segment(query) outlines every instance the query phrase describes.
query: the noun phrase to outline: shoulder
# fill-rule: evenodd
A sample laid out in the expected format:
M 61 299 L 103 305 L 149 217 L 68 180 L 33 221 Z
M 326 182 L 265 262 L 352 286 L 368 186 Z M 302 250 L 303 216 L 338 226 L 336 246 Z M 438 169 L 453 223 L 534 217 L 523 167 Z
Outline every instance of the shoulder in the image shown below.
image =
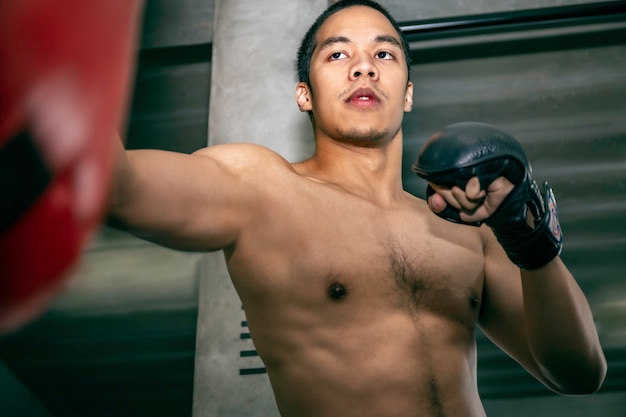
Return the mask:
M 243 174 L 247 173 L 261 175 L 262 173 L 274 170 L 285 170 L 295 172 L 289 162 L 283 157 L 276 152 L 266 147 L 260 145 L 249 143 L 233 143 L 231 144 L 223 144 L 206 147 L 194 152 L 192 155 L 198 157 L 211 159 L 222 166 L 223 168 L 235 173 Z

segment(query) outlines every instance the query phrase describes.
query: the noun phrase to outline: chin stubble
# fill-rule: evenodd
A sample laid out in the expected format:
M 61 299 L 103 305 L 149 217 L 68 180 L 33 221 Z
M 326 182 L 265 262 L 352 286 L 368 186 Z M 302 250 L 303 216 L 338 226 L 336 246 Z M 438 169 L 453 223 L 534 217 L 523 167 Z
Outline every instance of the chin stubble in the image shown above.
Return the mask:
M 374 147 L 378 146 L 382 143 L 388 141 L 389 135 L 389 129 L 377 130 L 372 129 L 366 130 L 362 130 L 357 128 L 353 128 L 346 131 L 337 131 L 337 138 L 342 142 L 364 147 Z

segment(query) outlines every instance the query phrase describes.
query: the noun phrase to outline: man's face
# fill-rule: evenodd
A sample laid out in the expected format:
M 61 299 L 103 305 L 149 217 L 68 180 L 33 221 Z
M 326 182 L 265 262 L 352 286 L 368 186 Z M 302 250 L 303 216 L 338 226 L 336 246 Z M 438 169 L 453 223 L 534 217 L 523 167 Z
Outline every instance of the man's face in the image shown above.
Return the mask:
M 399 37 L 391 23 L 379 11 L 363 6 L 353 6 L 335 13 L 321 26 L 316 36 L 316 46 L 311 60 L 310 77 L 310 88 L 304 83 L 298 84 L 297 97 L 300 110 L 313 112 L 316 133 L 356 145 L 372 147 L 387 143 L 400 131 L 404 111 L 410 111 L 412 103 L 412 84 L 407 82 L 408 70 Z

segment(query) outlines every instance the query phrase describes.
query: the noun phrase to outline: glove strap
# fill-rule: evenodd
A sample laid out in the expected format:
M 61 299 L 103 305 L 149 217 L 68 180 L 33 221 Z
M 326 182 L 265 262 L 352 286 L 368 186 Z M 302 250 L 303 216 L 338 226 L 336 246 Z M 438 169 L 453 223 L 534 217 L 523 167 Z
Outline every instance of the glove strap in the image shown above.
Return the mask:
M 543 185 L 543 199 L 535 181 L 529 178 L 514 188 L 497 210 L 485 223 L 491 227 L 497 239 L 513 263 L 522 269 L 532 270 L 537 269 L 545 265 L 561 253 L 563 242 L 563 237 L 558 217 L 556 202 L 553 191 L 545 181 Z M 535 220 L 535 228 L 530 227 L 526 221 L 526 216 L 529 208 Z
M 0 235 L 7 230 L 37 201 L 50 182 L 52 177 L 33 140 L 27 131 L 22 131 L 6 143 L 0 150 Z

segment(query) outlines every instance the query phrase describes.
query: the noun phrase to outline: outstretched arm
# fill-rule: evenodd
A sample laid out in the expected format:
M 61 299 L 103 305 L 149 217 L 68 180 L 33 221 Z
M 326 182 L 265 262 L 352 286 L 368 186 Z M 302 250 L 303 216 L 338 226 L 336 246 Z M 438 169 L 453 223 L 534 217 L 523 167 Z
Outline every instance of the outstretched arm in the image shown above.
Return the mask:
M 128 231 L 140 237 L 168 247 L 183 250 L 206 251 L 222 249 L 234 243 L 241 227 L 253 214 L 251 208 L 258 193 L 249 179 L 252 175 L 243 162 L 263 157 L 268 151 L 253 145 L 222 145 L 203 149 L 191 155 L 157 150 L 139 150 L 125 151 L 120 143 L 110 202 L 108 224 Z

